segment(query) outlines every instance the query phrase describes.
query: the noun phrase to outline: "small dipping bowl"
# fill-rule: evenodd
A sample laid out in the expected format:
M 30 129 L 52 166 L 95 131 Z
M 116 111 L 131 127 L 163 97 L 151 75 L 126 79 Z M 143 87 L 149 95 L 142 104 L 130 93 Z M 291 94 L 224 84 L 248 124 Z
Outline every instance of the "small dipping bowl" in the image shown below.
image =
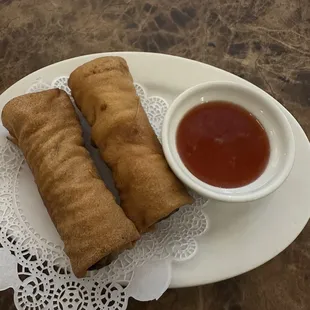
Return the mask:
M 229 202 L 241 202 L 252 201 L 267 196 L 278 188 L 285 180 L 288 176 L 293 165 L 295 154 L 295 143 L 293 133 L 290 125 L 282 110 L 278 105 L 276 100 L 262 90 L 249 87 L 230 82 L 207 82 L 190 88 L 178 96 L 169 107 L 164 120 L 162 131 L 162 142 L 164 153 L 168 163 L 175 174 L 183 183 L 196 192 L 203 196 L 217 200 Z M 187 113 L 195 107 L 201 104 L 215 101 L 228 102 L 239 105 L 253 115 L 258 120 L 265 130 L 269 140 L 270 149 L 269 160 L 265 169 L 261 175 L 254 181 L 244 186 L 235 188 L 224 188 L 210 185 L 202 181 L 192 174 L 183 163 L 178 151 L 177 144 L 177 132 L 179 125 Z

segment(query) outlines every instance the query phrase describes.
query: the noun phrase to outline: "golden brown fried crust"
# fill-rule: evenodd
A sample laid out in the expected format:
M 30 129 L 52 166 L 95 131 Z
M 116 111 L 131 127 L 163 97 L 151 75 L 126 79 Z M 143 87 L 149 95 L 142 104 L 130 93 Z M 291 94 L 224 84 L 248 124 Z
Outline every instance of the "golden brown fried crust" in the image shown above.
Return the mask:
M 164 218 L 183 205 L 191 203 L 192 199 L 182 184 L 171 171 L 163 155 L 161 146 L 152 128 L 136 94 L 132 78 L 125 60 L 119 57 L 102 57 L 89 62 L 79 67 L 70 75 L 69 84 L 75 101 L 92 128 L 92 139 L 100 150 L 102 157 L 110 167 L 121 198 L 121 205 L 127 216 L 133 221 L 140 232 L 144 232 L 155 223 Z
M 88 152 L 83 145 L 81 127 L 69 98 L 66 93 L 57 89 L 31 94 L 24 95 L 11 100 L 4 108 L 2 114 L 2 122 L 9 131 L 15 143 L 20 147 L 33 174 L 40 193 L 50 215 L 65 245 L 65 251 L 70 259 L 73 271 L 77 277 L 84 276 L 88 268 L 109 254 L 122 248 L 140 237 L 133 223 L 127 218 L 122 210 L 116 203 L 111 193 L 100 178 Z

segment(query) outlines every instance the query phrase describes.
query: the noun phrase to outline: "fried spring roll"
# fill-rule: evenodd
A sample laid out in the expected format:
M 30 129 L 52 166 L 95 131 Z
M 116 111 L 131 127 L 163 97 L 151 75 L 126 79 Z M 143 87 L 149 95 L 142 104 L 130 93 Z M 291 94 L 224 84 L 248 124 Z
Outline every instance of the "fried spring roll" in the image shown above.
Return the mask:
M 137 96 L 129 69 L 125 60 L 119 57 L 102 57 L 89 62 L 79 67 L 70 75 L 69 83 L 75 102 L 91 126 L 92 139 L 99 149 L 103 159 L 112 170 L 114 180 L 121 199 L 121 206 L 129 218 L 133 221 L 140 232 L 147 231 L 153 224 L 166 217 L 181 206 L 191 203 L 192 199 L 181 182 L 177 179 L 168 166 L 163 154 L 162 148 L 152 128 Z
M 66 93 L 58 89 L 54 89 L 37 93 L 24 95 L 11 100 L 4 108 L 2 114 L 3 125 L 8 129 L 12 140 L 22 151 L 33 174 L 40 193 L 51 218 L 57 229 L 64 243 L 66 253 L 70 259 L 73 271 L 77 277 L 84 276 L 89 267 L 93 265 L 109 254 L 123 248 L 140 237 L 134 225 L 126 216 L 123 211 L 116 203 L 113 196 L 100 178 L 88 152 L 83 145 L 82 130 L 70 100 Z

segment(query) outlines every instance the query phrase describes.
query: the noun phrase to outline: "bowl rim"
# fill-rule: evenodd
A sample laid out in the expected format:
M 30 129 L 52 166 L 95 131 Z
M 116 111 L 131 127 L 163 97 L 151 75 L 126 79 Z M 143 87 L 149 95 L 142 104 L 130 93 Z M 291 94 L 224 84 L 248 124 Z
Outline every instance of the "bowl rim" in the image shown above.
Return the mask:
M 295 141 L 292 129 L 288 120 L 274 98 L 264 91 L 258 88 L 256 89 L 241 85 L 237 83 L 228 81 L 217 81 L 213 82 L 206 82 L 195 85 L 187 89 L 176 97 L 170 105 L 164 118 L 161 137 L 162 139 L 163 152 L 170 167 L 177 177 L 186 185 L 201 195 L 216 200 L 228 202 L 243 202 L 256 200 L 264 197 L 270 194 L 280 187 L 289 175 L 294 163 L 295 153 Z M 274 115 L 281 124 L 284 130 L 283 135 L 285 139 L 288 151 L 285 158 L 284 166 L 280 173 L 277 174 L 268 185 L 249 193 L 235 194 L 227 191 L 228 189 L 213 186 L 206 183 L 204 187 L 196 182 L 195 179 L 200 180 L 190 172 L 180 159 L 181 167 L 174 159 L 172 148 L 169 144 L 169 134 L 170 123 L 173 118 L 174 113 L 180 103 L 184 101 L 188 97 L 195 93 L 204 89 L 207 90 L 215 87 L 220 88 L 231 87 L 239 89 L 246 92 L 251 95 L 259 96 L 267 107 L 272 110 Z M 194 179 L 189 178 L 183 171 L 184 170 L 193 176 L 194 176 Z M 193 105 L 186 111 L 185 111 L 183 116 L 192 108 L 193 108 L 199 104 L 197 101 L 197 104 Z M 221 192 L 213 190 L 216 189 L 220 189 Z M 241 106 L 246 109 L 242 104 Z M 256 118 L 260 121 L 259 117 Z

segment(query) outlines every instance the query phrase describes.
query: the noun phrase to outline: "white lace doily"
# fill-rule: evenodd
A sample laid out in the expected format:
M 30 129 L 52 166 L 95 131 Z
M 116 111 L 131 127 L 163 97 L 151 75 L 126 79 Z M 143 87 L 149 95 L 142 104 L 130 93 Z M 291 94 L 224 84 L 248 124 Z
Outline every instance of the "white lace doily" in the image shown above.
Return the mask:
M 153 232 L 145 234 L 133 249 L 125 251 L 113 262 L 108 266 L 98 271 L 90 271 L 85 279 L 77 279 L 70 271 L 71 267 L 68 259 L 63 250 L 63 245 L 53 225 L 48 216 L 41 200 L 29 169 L 20 150 L 6 139 L 6 132 L 2 127 L 0 141 L 0 280 L 0 289 L 14 288 L 14 298 L 17 309 L 30 310 L 41 310 L 45 309 L 62 310 L 95 310 L 108 309 L 121 310 L 126 309 L 129 296 L 142 301 L 158 299 L 169 286 L 171 278 L 171 263 L 180 262 L 193 258 L 197 250 L 197 243 L 194 238 L 206 232 L 208 225 L 208 220 L 202 209 L 206 199 L 192 193 L 195 200 L 194 205 L 181 207 L 179 211 L 157 224 L 157 229 Z M 164 116 L 168 106 L 164 99 L 156 96 L 148 97 L 143 85 L 135 84 L 136 90 L 141 99 L 142 105 L 146 112 L 154 130 L 159 139 Z M 67 85 L 68 77 L 58 77 L 50 84 L 40 80 L 33 85 L 28 92 L 33 92 L 56 87 L 63 89 L 70 95 L 70 90 Z M 85 136 L 89 138 L 89 129 L 83 120 L 81 120 Z M 90 150 L 98 167 L 98 155 L 94 150 Z M 99 170 L 104 177 L 107 172 L 101 170 L 99 164 Z M 91 149 L 90 145 L 86 142 L 86 146 Z

